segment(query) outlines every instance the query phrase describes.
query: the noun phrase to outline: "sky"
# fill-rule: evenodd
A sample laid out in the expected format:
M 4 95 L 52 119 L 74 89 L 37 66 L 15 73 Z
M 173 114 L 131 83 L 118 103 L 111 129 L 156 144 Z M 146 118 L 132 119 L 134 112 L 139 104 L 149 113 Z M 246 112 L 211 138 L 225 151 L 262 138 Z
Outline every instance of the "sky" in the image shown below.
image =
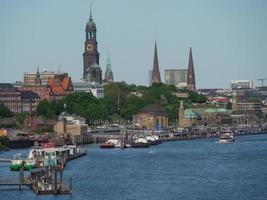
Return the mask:
M 115 80 L 140 85 L 148 85 L 148 71 L 152 69 L 155 39 L 157 42 L 159 63 L 162 81 L 164 81 L 164 69 L 179 69 L 187 68 L 188 63 L 189 47 L 192 46 L 197 88 L 229 88 L 230 80 L 253 80 L 255 85 L 261 84 L 256 79 L 267 78 L 267 0 L 143 0 L 94 0 L 92 10 L 93 19 L 97 26 L 98 49 L 100 53 L 100 65 L 104 74 L 109 51 L 112 64 L 112 68 Z M 35 72 L 38 65 L 41 71 L 45 69 L 55 71 L 60 69 L 70 75 L 74 81 L 79 81 L 82 76 L 84 43 L 85 39 L 85 26 L 89 18 L 90 10 L 90 0 L 0 0 L 0 82 L 8 82 L 23 81 L 23 72 Z

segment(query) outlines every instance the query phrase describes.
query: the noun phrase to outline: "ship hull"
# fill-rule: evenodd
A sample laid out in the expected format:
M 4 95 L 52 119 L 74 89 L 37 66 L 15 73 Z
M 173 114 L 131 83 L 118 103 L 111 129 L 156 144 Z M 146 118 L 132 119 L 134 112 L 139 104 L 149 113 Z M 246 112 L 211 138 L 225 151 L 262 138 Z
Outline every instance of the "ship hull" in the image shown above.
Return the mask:
M 10 166 L 10 170 L 13 171 L 18 171 L 21 167 L 22 169 L 22 165 L 20 164 L 11 164 Z
M 150 146 L 149 143 L 143 143 L 139 142 L 141 143 L 134 143 L 132 144 L 132 148 L 148 148 Z
M 115 145 L 113 144 L 102 144 L 101 143 L 100 148 L 104 149 L 108 149 L 115 148 Z
M 220 138 L 219 143 L 230 143 L 234 142 L 234 139 L 230 138 L 231 139 L 221 139 Z

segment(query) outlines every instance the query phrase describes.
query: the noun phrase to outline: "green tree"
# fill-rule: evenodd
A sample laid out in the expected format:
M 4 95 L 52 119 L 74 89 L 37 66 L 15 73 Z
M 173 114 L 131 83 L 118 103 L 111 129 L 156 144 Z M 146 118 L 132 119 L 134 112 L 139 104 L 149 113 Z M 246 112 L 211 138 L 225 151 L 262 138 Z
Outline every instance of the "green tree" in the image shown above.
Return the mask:
M 232 103 L 228 102 L 226 105 L 226 109 L 228 110 L 232 110 Z
M 17 121 L 19 124 L 23 124 L 26 118 L 29 113 L 25 112 L 21 113 L 19 113 L 15 115 L 16 122 Z
M 189 96 L 189 102 L 194 103 L 205 103 L 207 100 L 206 96 L 202 94 L 197 94 L 199 93 L 192 91 L 190 91 L 188 92 Z
M 10 108 L 6 107 L 3 103 L 0 103 L 0 117 L 12 117 L 13 115 L 13 113 L 8 109 Z
M 73 110 L 74 106 L 78 104 L 80 105 L 84 108 L 86 108 L 89 104 L 93 103 L 97 103 L 98 101 L 99 100 L 90 93 L 81 92 L 79 93 L 73 93 L 69 94 L 63 98 L 62 102 L 59 104 L 63 106 L 65 104 L 66 104 L 66 108 L 67 112 L 72 113 L 76 113 Z
M 45 118 L 52 119 L 56 118 L 56 115 L 55 111 L 51 109 L 51 106 L 49 102 L 45 99 L 46 100 L 41 101 L 38 105 L 36 110 L 38 114 L 45 117 Z
M 177 122 L 178 116 L 179 106 L 178 102 L 177 104 L 169 104 L 165 106 L 164 107 L 165 110 L 168 116 L 169 121 L 170 123 L 174 123 Z

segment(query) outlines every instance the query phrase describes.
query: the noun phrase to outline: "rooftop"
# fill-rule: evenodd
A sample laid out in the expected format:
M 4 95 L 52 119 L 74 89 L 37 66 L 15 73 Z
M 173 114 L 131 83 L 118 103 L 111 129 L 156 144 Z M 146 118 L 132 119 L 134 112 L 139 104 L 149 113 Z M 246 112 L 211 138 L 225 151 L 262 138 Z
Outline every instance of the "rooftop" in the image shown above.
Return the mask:
M 40 99 L 39 95 L 31 91 L 21 91 L 21 99 Z
M 144 113 L 158 115 L 162 115 L 166 116 L 167 114 L 164 109 L 160 106 L 156 104 L 150 104 L 152 105 L 148 105 L 144 107 L 143 107 L 139 113 Z
M 18 89 L 13 86 L 12 84 L 8 83 L 0 83 L 0 91 L 7 91 L 18 92 Z

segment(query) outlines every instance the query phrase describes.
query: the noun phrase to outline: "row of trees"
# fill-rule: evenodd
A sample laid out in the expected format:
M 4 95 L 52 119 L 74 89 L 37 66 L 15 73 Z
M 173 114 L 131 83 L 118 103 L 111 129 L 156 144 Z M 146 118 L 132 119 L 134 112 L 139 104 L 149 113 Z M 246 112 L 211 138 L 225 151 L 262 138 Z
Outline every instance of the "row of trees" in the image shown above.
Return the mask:
M 178 99 L 175 95 L 178 89 L 171 85 L 166 85 L 161 83 L 153 85 L 149 87 L 132 85 L 129 85 L 124 82 L 118 82 L 106 85 L 105 84 L 104 93 L 104 98 L 100 99 L 95 98 L 91 93 L 73 93 L 66 96 L 60 101 L 56 102 L 56 101 L 49 102 L 45 100 L 39 103 L 37 109 L 37 113 L 47 118 L 54 118 L 62 112 L 64 111 L 76 114 L 86 118 L 87 122 L 90 120 L 112 120 L 114 121 L 122 119 L 132 119 L 132 116 L 140 111 L 145 106 L 151 104 L 159 104 L 164 107 L 169 117 L 170 122 L 176 121 L 178 116 L 177 115 L 181 99 Z M 184 91 L 189 93 L 189 98 L 184 103 L 186 108 L 189 104 L 196 103 L 202 103 L 206 102 L 206 96 L 190 91 Z M 139 97 L 134 95 L 133 92 L 141 94 Z

